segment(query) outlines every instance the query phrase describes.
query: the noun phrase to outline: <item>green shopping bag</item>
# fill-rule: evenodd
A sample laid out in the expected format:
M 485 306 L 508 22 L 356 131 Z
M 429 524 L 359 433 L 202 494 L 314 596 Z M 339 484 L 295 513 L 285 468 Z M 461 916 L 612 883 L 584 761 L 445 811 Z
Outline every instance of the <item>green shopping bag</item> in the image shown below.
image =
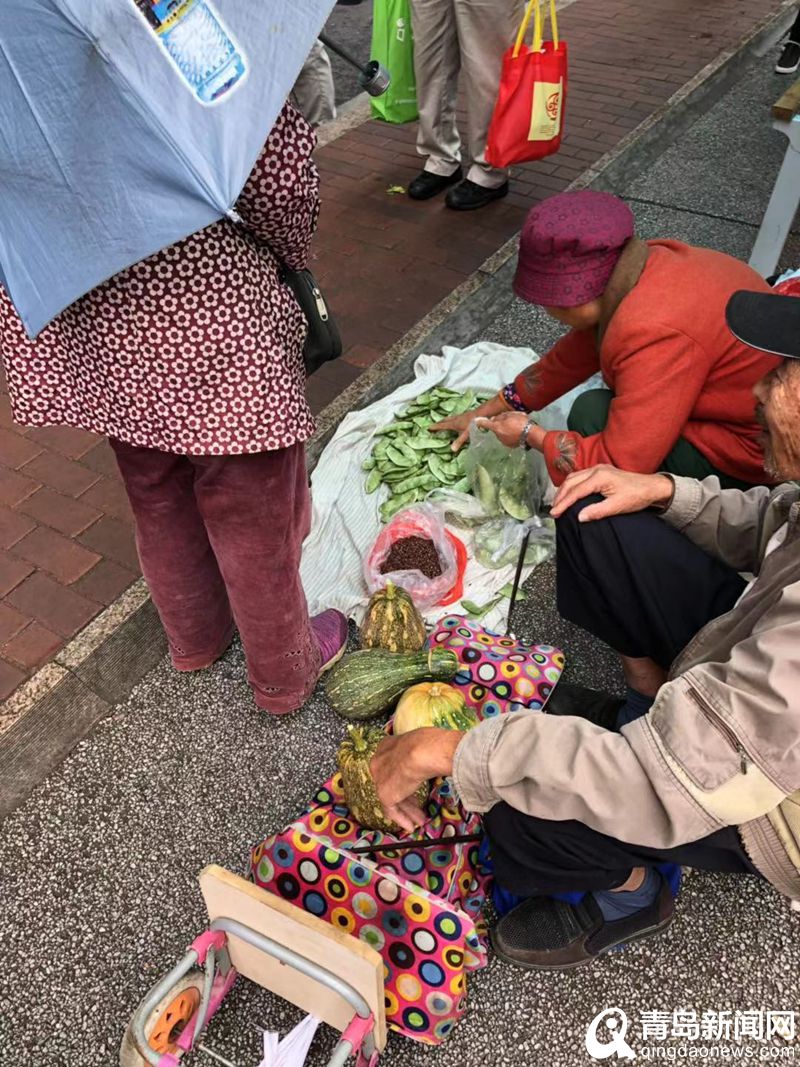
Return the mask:
M 385 121 L 398 124 L 414 121 L 418 116 L 414 62 L 413 38 L 409 0 L 374 0 L 372 45 L 371 58 L 382 63 L 391 76 L 391 83 L 385 95 L 371 99 L 372 115 Z

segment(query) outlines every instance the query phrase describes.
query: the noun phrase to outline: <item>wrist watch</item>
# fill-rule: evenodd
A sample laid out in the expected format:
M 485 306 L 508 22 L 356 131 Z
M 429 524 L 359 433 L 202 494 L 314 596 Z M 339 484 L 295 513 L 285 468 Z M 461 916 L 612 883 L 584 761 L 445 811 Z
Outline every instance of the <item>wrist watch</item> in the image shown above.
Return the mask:
M 527 417 L 524 428 L 520 436 L 519 445 L 522 448 L 526 451 L 530 451 L 531 447 L 528 442 L 527 438 L 531 428 L 536 422 L 536 413 L 530 412 Z

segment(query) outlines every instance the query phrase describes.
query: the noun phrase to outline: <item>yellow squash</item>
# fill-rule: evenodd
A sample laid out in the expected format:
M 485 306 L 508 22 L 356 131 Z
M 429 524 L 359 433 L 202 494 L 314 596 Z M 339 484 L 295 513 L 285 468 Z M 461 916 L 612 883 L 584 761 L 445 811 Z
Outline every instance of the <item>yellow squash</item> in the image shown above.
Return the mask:
M 477 719 L 472 710 L 467 708 L 463 694 L 458 689 L 441 682 L 425 682 L 410 687 L 405 692 L 398 703 L 393 722 L 393 730 L 395 734 L 401 734 L 425 727 L 433 727 L 466 731 L 477 724 Z

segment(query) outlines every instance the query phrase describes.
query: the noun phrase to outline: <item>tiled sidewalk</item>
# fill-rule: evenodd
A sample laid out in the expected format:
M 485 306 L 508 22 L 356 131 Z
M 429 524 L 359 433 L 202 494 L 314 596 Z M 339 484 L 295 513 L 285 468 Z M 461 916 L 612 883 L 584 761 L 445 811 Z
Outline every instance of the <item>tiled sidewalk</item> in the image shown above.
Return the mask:
M 4 384 L 0 381 L 0 700 L 6 696 L 133 582 L 138 570 L 129 509 L 108 444 L 92 435 L 65 428 L 23 430 L 12 423 Z
M 346 345 L 345 358 L 319 372 L 308 384 L 312 405 L 318 412 L 518 231 L 528 206 L 568 185 L 664 103 L 677 90 L 780 5 L 779 1 L 719 0 L 712 6 L 684 0 L 578 0 L 561 14 L 561 28 L 571 52 L 567 134 L 561 153 L 544 162 L 515 169 L 510 197 L 479 212 L 460 214 L 446 210 L 440 200 L 418 205 L 387 189 L 408 184 L 421 165 L 414 149 L 415 126 L 396 127 L 371 122 L 350 131 L 318 152 L 322 177 L 323 207 L 313 266 L 338 317 Z M 138 571 L 129 509 L 107 445 L 93 436 L 68 429 L 24 430 L 12 425 L 4 385 L 0 379 L 0 702 L 133 581 Z

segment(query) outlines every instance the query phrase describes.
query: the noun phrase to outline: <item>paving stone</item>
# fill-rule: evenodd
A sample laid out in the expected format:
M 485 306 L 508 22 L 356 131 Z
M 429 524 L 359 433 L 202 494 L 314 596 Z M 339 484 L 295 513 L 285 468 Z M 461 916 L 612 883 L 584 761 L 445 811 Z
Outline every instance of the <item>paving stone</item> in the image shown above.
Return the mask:
M 34 568 L 31 564 L 21 559 L 16 558 L 5 551 L 0 551 L 0 597 L 4 597 L 30 574 Z
M 67 536 L 73 537 L 81 533 L 98 520 L 102 514 L 100 510 L 85 503 L 63 495 L 47 488 L 40 488 L 16 506 L 18 510 L 35 519 L 40 523 L 49 526 Z
M 133 529 L 130 525 L 112 517 L 104 517 L 87 529 L 78 539 L 82 544 L 101 555 L 109 558 L 131 570 L 138 570 L 138 557 L 136 552 Z
M 97 614 L 99 608 L 97 604 L 83 597 L 40 572 L 35 572 L 12 591 L 6 599 L 11 606 L 27 614 L 58 634 L 63 638 L 71 637 Z
M 0 549 L 5 549 L 11 547 L 35 527 L 35 522 L 28 517 L 3 506 L 0 506 Z
M 0 659 L 0 701 L 4 700 L 26 679 L 26 673 L 22 671 L 14 665 L 1 658 Z
M 16 471 L 0 466 L 0 505 L 13 506 L 18 505 L 36 491 L 39 486 L 37 482 Z
M 29 616 L 15 609 L 4 600 L 0 600 L 0 645 L 11 639 L 28 625 L 31 620 Z
M 118 476 L 119 472 L 114 454 L 110 446 L 106 440 L 102 440 L 89 451 L 81 457 L 81 464 L 101 474 Z
M 80 463 L 68 459 L 59 453 L 44 450 L 34 459 L 25 466 L 24 473 L 38 481 L 43 485 L 64 495 L 77 497 L 84 492 L 100 478 L 100 472 L 86 467 L 84 464 L 86 457 Z
M 81 501 L 98 509 L 103 513 L 129 523 L 133 523 L 133 515 L 127 494 L 118 474 L 103 477 L 79 497 Z
M 71 459 L 78 459 L 95 446 L 98 440 L 97 435 L 81 430 L 65 426 L 35 428 L 28 431 L 28 437 L 49 449 L 58 452 Z
M 54 576 L 61 584 L 69 585 L 91 570 L 100 559 L 98 554 L 87 549 L 68 538 L 47 527 L 37 527 L 14 546 L 13 551 L 14 556 L 33 564 Z
M 14 429 L 0 428 L 0 460 L 4 466 L 17 470 L 43 451 L 41 446 L 31 441 Z
M 96 601 L 105 606 L 110 604 L 136 580 L 137 574 L 127 568 L 123 567 L 108 559 L 103 559 L 73 585 L 74 590 L 84 596 Z
M 31 622 L 24 630 L 0 648 L 0 655 L 24 670 L 29 671 L 40 665 L 54 655 L 62 645 L 62 637 L 35 622 Z

